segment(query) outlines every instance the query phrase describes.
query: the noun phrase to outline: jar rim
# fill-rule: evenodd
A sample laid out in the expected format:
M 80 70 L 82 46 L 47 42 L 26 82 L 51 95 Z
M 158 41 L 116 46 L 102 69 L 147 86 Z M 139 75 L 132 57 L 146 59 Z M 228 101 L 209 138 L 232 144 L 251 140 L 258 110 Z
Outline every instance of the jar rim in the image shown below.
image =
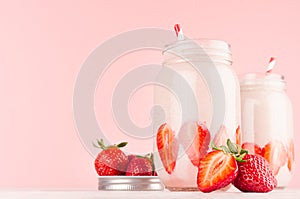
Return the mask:
M 189 44 L 196 44 L 200 47 L 204 49 L 221 49 L 226 51 L 226 52 L 231 54 L 231 48 L 230 44 L 225 41 L 216 39 L 201 38 L 198 38 L 194 39 L 190 39 L 178 40 L 164 46 L 166 47 L 163 50 L 163 54 L 167 51 L 180 45 Z
M 286 83 L 283 75 L 282 75 L 275 73 L 247 73 L 239 77 L 240 81 L 240 85 L 241 87 L 258 86 L 266 86 L 283 87 L 284 89 Z
M 172 54 L 176 55 L 183 56 L 197 55 L 197 57 L 204 55 L 204 57 L 208 57 L 212 58 L 212 56 L 214 60 L 218 59 L 219 60 L 224 60 L 230 64 L 231 66 L 232 62 L 232 56 L 230 46 L 227 42 L 221 40 L 200 38 L 201 39 L 189 39 L 179 40 L 165 46 L 165 48 L 162 53 L 163 55 Z

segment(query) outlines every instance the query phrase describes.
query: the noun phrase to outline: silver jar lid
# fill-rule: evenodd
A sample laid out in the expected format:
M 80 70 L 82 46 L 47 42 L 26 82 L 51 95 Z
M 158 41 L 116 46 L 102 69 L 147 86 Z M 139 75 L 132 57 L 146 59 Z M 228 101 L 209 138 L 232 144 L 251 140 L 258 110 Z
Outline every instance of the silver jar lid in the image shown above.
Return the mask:
M 157 176 L 99 176 L 98 179 L 98 190 L 103 190 L 108 191 L 112 190 L 113 191 L 159 191 L 164 190 L 164 187 L 160 180 Z

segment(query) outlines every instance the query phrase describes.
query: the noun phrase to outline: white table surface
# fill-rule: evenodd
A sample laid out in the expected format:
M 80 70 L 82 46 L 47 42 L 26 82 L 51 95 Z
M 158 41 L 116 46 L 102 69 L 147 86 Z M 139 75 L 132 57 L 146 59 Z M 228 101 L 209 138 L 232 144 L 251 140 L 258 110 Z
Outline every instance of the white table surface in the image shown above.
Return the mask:
M 284 190 L 275 190 L 271 192 L 267 193 L 252 193 L 230 192 L 214 192 L 210 193 L 192 192 L 180 192 L 158 191 L 139 192 L 131 191 L 102 191 L 90 190 L 92 191 L 84 190 L 52 190 L 54 191 L 46 190 L 0 190 L 0 198 L 7 199 L 53 199 L 51 198 L 60 199 L 96 199 L 100 198 L 125 199 L 129 198 L 139 199 L 148 198 L 169 199 L 167 198 L 174 199 L 178 198 L 183 199 L 242 199 L 259 199 L 263 198 L 270 199 L 300 199 L 300 189 L 286 189 Z

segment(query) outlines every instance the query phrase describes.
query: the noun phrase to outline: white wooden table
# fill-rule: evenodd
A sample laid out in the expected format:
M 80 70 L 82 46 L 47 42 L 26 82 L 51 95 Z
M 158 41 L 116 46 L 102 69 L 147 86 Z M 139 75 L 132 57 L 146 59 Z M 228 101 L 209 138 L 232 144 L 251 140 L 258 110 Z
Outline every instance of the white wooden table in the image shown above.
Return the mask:
M 151 198 L 166 199 L 170 198 L 174 199 L 178 198 L 183 199 L 239 199 L 259 199 L 263 198 L 268 199 L 300 199 L 300 189 L 287 189 L 285 190 L 275 190 L 269 193 L 252 193 L 230 192 L 214 192 L 210 193 L 192 192 L 183 192 L 153 191 L 144 192 L 122 191 L 100 191 L 90 190 L 92 191 L 84 190 L 77 191 L 75 190 L 52 190 L 54 191 L 46 190 L 39 190 L 41 191 L 33 190 L 0 190 L 0 198 L 3 199 L 68 199 L 96 199 L 100 198 L 125 199 L 129 198 L 136 199 Z

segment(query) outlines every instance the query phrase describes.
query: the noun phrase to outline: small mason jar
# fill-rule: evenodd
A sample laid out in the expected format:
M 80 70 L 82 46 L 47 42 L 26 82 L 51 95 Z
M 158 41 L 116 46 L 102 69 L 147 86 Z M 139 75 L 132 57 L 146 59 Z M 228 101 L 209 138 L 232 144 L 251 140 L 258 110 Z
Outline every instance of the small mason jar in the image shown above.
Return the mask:
M 161 82 L 162 86 L 155 87 L 154 92 L 154 103 L 162 107 L 163 111 L 154 111 L 155 126 L 154 147 L 154 162 L 159 177 L 164 184 L 166 188 L 172 191 L 197 191 L 197 176 L 200 159 L 210 150 L 210 142 L 213 140 L 216 145 L 225 145 L 228 137 L 234 142 L 239 140 L 239 136 L 238 131 L 240 123 L 240 90 L 238 78 L 231 66 L 232 62 L 230 46 L 225 41 L 204 39 L 198 40 L 192 40 L 186 39 L 166 46 L 163 52 L 164 60 L 162 70 L 160 71 L 156 82 Z
M 251 153 L 263 156 L 270 163 L 273 173 L 277 180 L 277 187 L 280 188 L 286 187 L 291 179 L 293 170 L 294 160 L 293 124 L 293 115 L 291 102 L 286 92 L 286 83 L 282 75 L 269 73 L 263 74 L 257 74 L 253 73 L 244 75 L 240 80 L 241 90 L 241 108 L 242 130 L 242 147 L 248 149 L 249 153 Z

